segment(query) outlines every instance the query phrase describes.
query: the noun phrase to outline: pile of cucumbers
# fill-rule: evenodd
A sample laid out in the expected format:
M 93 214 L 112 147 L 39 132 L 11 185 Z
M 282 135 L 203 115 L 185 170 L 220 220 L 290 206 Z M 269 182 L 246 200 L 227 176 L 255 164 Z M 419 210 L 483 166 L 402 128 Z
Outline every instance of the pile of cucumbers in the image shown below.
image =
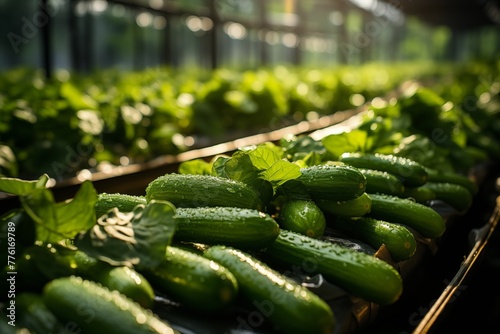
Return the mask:
M 89 333 L 177 333 L 176 328 L 155 314 L 159 294 L 176 305 L 201 314 L 225 314 L 233 316 L 230 310 L 242 301 L 280 333 L 331 333 L 338 322 L 331 306 L 311 289 L 304 287 L 298 279 L 286 275 L 293 269 L 308 277 L 319 276 L 353 296 L 381 305 L 396 303 L 403 291 L 403 281 L 395 264 L 411 259 L 416 250 L 418 238 L 439 239 L 446 230 L 446 220 L 428 204 L 433 200 L 440 200 L 459 212 L 468 210 L 478 186 L 467 177 L 456 173 L 434 171 L 406 158 L 374 153 L 346 152 L 336 160 L 327 160 L 301 167 L 297 177 L 273 184 L 271 196 L 263 196 L 249 183 L 218 175 L 213 160 L 211 173 L 169 173 L 151 181 L 142 196 L 113 193 L 99 193 L 94 209 L 100 225 L 106 231 L 106 219 L 132 217 L 138 208 L 157 203 L 168 203 L 174 211 L 175 232 L 160 261 L 154 268 L 118 264 L 95 257 L 69 243 L 50 244 L 37 242 L 26 248 L 17 263 L 17 272 L 36 275 L 37 279 L 18 276 L 22 290 L 17 299 L 18 323 L 33 333 L 61 333 L 68 330 Z M 361 241 L 377 250 L 385 246 L 391 258 L 379 258 L 373 253 L 352 249 L 327 239 L 333 233 Z M 55 269 L 47 276 L 36 258 L 50 258 Z M 280 148 L 269 142 L 258 147 L 275 150 Z M 10 326 L 0 322 L 3 332 L 14 332 Z M 135 238 L 128 231 L 119 229 L 125 238 Z M 23 213 L 15 219 L 29 220 L 29 214 Z M 221 157 L 226 161 L 232 157 Z

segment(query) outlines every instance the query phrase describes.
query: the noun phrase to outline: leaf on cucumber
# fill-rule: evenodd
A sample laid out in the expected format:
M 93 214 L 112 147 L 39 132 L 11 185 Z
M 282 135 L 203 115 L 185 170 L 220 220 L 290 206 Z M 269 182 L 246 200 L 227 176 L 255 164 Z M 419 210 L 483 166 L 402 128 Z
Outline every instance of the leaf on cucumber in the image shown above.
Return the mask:
M 116 208 L 111 209 L 108 213 L 100 217 L 95 225 L 85 233 L 81 233 L 74 242 L 77 247 L 89 255 L 116 266 L 121 265 L 143 269 L 151 269 L 155 267 L 163 260 L 166 247 L 170 244 L 176 228 L 176 221 L 174 220 L 175 208 L 170 202 L 153 200 L 147 205 L 138 205 L 132 212 L 126 213 L 121 212 Z
M 8 193 L 14 195 L 22 196 L 27 195 L 39 189 L 44 189 L 50 177 L 46 174 L 44 174 L 37 180 L 25 180 L 17 178 L 0 177 L 0 192 Z

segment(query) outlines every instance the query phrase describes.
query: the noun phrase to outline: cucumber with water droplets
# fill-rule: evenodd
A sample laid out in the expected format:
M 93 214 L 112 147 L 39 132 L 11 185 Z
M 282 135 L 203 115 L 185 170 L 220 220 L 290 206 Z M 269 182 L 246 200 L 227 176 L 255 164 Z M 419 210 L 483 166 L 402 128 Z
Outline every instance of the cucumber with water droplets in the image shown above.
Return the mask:
M 253 209 L 247 209 L 231 207 L 201 207 L 199 208 L 177 208 L 176 213 L 174 217 L 177 222 L 177 227 L 174 236 L 174 240 L 188 242 L 205 243 L 210 245 L 221 244 L 232 246 L 244 249 L 258 249 L 266 247 L 276 239 L 279 231 L 279 225 L 269 214 Z
M 376 170 L 372 169 L 361 168 L 360 171 L 366 178 L 366 192 L 371 193 L 380 193 L 397 196 L 401 196 L 403 193 L 405 188 L 403 184 L 399 178 L 394 175 L 389 173 L 385 171 Z
M 167 246 L 164 260 L 156 267 L 144 273 L 148 278 L 157 290 L 176 301 L 189 308 L 205 312 L 217 312 L 225 309 L 230 306 L 237 296 L 238 292 L 238 284 L 233 274 L 226 268 L 198 254 L 173 246 Z
M 146 205 L 147 203 L 145 196 L 140 196 L 130 195 L 118 193 L 100 193 L 95 205 L 96 215 L 97 219 L 106 213 L 111 209 L 117 208 L 122 212 L 132 212 L 134 208 L 138 205 L 142 204 Z
M 410 258 L 415 254 L 416 248 L 416 241 L 414 235 L 405 226 L 384 221 L 368 217 L 359 217 L 353 218 L 337 217 L 329 221 L 329 225 L 336 230 L 345 234 L 346 236 L 358 239 L 368 244 L 377 249 L 385 245 L 393 260 L 397 262 L 406 260 Z
M 459 212 L 463 212 L 467 210 L 472 204 L 473 200 L 473 196 L 471 192 L 465 187 L 461 185 L 452 183 L 442 182 L 429 182 L 422 186 L 430 189 L 434 193 L 437 200 L 441 200 L 446 203 L 450 205 Z
M 302 182 L 309 193 L 312 199 L 323 199 L 341 201 L 353 199 L 360 196 L 365 192 L 366 184 L 366 179 L 362 173 L 356 168 L 341 164 L 328 164 L 324 165 L 316 165 L 301 169 L 301 175 L 297 180 Z
M 250 209 L 263 210 L 264 204 L 258 196 L 256 192 L 244 183 L 222 177 L 207 175 L 181 174 L 171 173 L 159 177 L 149 183 L 146 189 L 146 200 L 149 202 L 153 200 L 162 200 L 169 201 L 177 207 L 216 207 L 220 206 L 246 208 Z
M 130 299 L 115 291 L 113 292 L 99 284 L 89 280 L 85 280 L 80 277 L 72 276 L 54 279 L 45 285 L 43 291 L 43 299 L 49 310 L 53 312 L 60 321 L 70 327 L 72 332 L 100 334 L 118 333 L 123 334 L 179 334 L 169 324 L 161 320 L 150 310 L 144 308 Z
M 445 231 L 446 227 L 444 218 L 436 211 L 430 207 L 411 200 L 388 195 L 374 194 L 370 194 L 372 201 L 372 205 L 371 210 L 368 216 L 393 223 L 405 225 L 414 229 L 424 237 L 429 238 L 439 238 Z
M 305 287 L 270 267 L 266 264 L 253 256 L 240 250 L 225 246 L 214 246 L 205 251 L 204 256 L 228 268 L 236 277 L 243 298 L 255 308 L 253 312 L 263 319 L 267 319 L 285 333 L 332 333 L 336 323 L 333 311 L 325 301 Z
M 294 199 L 287 199 L 282 205 L 280 209 L 278 220 L 281 227 L 290 230 L 306 235 L 317 238 L 323 235 L 326 227 L 326 220 L 323 212 L 314 201 L 310 200 Z
M 386 262 L 371 255 L 353 250 L 339 245 L 305 236 L 291 231 L 281 230 L 279 235 L 275 242 L 266 250 L 265 254 L 270 260 L 278 262 L 286 266 L 302 266 L 308 275 L 320 274 L 329 282 L 338 286 L 353 295 L 378 304 L 391 304 L 397 301 L 402 293 L 403 286 L 401 277 L 394 267 Z
M 338 159 L 345 164 L 360 168 L 372 169 L 387 172 L 396 176 L 401 179 L 404 186 L 419 186 L 425 184 L 428 180 L 428 175 L 424 167 L 415 161 L 407 158 L 395 156 L 395 155 L 375 153 L 371 154 L 367 153 L 351 152 L 345 152 Z
M 436 194 L 429 188 L 424 185 L 423 186 L 415 187 L 405 187 L 403 194 L 399 197 L 408 199 L 413 200 L 419 203 L 425 203 L 433 200 L 436 198 Z
M 371 209 L 371 200 L 370 196 L 366 192 L 364 194 L 354 199 L 343 201 L 326 200 L 322 199 L 317 199 L 316 202 L 320 209 L 327 213 L 338 216 L 351 217 L 360 217 L 365 215 L 369 213 Z

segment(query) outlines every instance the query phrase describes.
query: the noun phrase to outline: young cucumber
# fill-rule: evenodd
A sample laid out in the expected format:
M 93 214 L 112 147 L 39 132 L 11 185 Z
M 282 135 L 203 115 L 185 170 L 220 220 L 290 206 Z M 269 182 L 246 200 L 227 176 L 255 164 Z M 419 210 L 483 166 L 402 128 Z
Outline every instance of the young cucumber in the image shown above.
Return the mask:
M 408 229 L 402 225 L 392 223 L 368 217 L 349 218 L 343 217 L 337 217 L 329 221 L 329 224 L 335 229 L 349 237 L 355 238 L 367 243 L 377 249 L 383 245 L 386 246 L 393 260 L 397 262 L 406 260 L 412 257 L 416 250 L 416 243 L 414 235 Z
M 401 196 L 403 193 L 405 188 L 403 184 L 399 178 L 394 175 L 387 172 L 378 170 L 362 168 L 360 171 L 366 178 L 366 192 L 371 193 L 379 193 L 397 196 Z
M 429 168 L 425 168 L 429 176 L 429 182 L 444 183 L 450 183 L 459 185 L 464 187 L 468 189 L 472 195 L 476 195 L 478 191 L 478 187 L 477 183 L 470 179 L 466 176 L 461 174 L 450 172 L 444 172 Z
M 122 212 L 132 212 L 135 207 L 140 204 L 147 204 L 146 198 L 143 196 L 138 196 L 116 193 L 111 194 L 107 193 L 100 193 L 98 197 L 96 204 L 95 203 L 96 217 L 98 218 L 109 211 L 111 209 L 116 207 Z
M 145 308 L 152 308 L 154 301 L 154 291 L 150 283 L 142 274 L 131 268 L 124 266 L 114 266 L 91 257 L 81 251 L 76 251 L 74 258 L 76 265 L 76 274 L 82 277 L 99 283 L 112 291 L 116 290 L 135 301 Z
M 175 241 L 193 242 L 211 244 L 223 244 L 245 249 L 258 249 L 266 247 L 276 239 L 279 231 L 279 225 L 272 217 L 267 214 L 257 210 L 231 207 L 206 207 L 202 208 L 177 208 L 175 218 L 177 221 L 177 227 L 174 237 Z
M 427 172 L 423 166 L 416 162 L 407 158 L 390 155 L 375 153 L 374 154 L 352 153 L 346 152 L 340 156 L 339 160 L 345 164 L 360 168 L 372 169 L 386 172 L 394 175 L 401 179 L 404 186 L 419 186 L 424 184 L 427 182 L 428 178 Z
M 429 207 L 411 200 L 388 195 L 374 194 L 370 194 L 372 201 L 372 206 L 371 211 L 368 216 L 393 223 L 401 224 L 412 228 L 426 238 L 439 238 L 445 232 L 446 226 L 443 217 L 433 209 Z
M 419 203 L 425 203 L 435 199 L 436 198 L 436 194 L 429 188 L 424 185 L 423 186 L 415 187 L 405 187 L 403 194 L 398 197 L 411 199 Z
M 351 217 L 360 217 L 365 215 L 369 213 L 371 209 L 371 200 L 370 196 L 366 192 L 364 194 L 354 199 L 343 201 L 324 200 L 318 199 L 316 201 L 317 204 L 323 212 L 338 216 Z
M 156 268 L 144 273 L 152 283 L 156 289 L 176 301 L 190 308 L 205 312 L 215 312 L 220 311 L 228 307 L 233 302 L 237 295 L 238 291 L 238 285 L 235 277 L 228 269 L 198 254 L 172 246 L 168 246 L 166 250 L 165 260 L 160 263 Z
M 289 230 L 316 238 L 323 235 L 326 225 L 326 220 L 323 212 L 314 201 L 310 200 L 294 199 L 288 199 L 283 204 L 280 209 L 278 220 L 281 227 Z
M 402 280 L 398 272 L 386 262 L 371 255 L 343 247 L 339 245 L 305 236 L 289 231 L 281 230 L 280 234 L 272 246 L 267 249 L 265 254 L 272 260 L 288 265 L 301 266 L 309 274 L 321 274 L 327 281 L 338 286 L 353 295 L 378 304 L 391 304 L 398 300 L 402 292 Z
M 263 210 L 263 203 L 259 198 L 256 192 L 244 183 L 237 181 L 220 177 L 207 175 L 181 174 L 172 173 L 161 176 L 149 183 L 146 189 L 146 198 L 149 203 L 152 200 L 165 200 L 170 202 L 177 207 L 214 207 L 219 206 L 236 207 Z
M 463 212 L 467 210 L 471 205 L 473 201 L 473 196 L 469 190 L 465 187 L 461 185 L 452 183 L 442 182 L 429 182 L 422 186 L 430 189 L 434 193 L 437 200 L 441 200 L 446 203 L 450 205 L 459 212 Z
M 80 277 L 71 276 L 55 279 L 46 284 L 43 290 L 43 299 L 49 310 L 53 312 L 60 321 L 71 326 L 73 332 L 100 334 L 118 333 L 125 334 L 155 334 L 178 333 L 168 324 L 160 319 L 149 310 L 142 307 L 122 294 L 112 291 L 93 281 L 85 280 Z
M 214 246 L 205 251 L 204 256 L 228 268 L 236 276 L 242 296 L 255 307 L 260 316 L 268 319 L 276 326 L 286 333 L 332 333 L 336 322 L 333 312 L 327 303 L 311 291 L 291 279 L 272 269 L 267 265 L 256 258 L 240 250 L 225 246 Z
M 301 169 L 302 175 L 297 179 L 304 184 L 312 199 L 324 199 L 342 201 L 353 199 L 360 196 L 365 192 L 366 184 L 366 179 L 362 173 L 357 169 L 352 167 L 341 164 L 335 165 L 316 165 Z

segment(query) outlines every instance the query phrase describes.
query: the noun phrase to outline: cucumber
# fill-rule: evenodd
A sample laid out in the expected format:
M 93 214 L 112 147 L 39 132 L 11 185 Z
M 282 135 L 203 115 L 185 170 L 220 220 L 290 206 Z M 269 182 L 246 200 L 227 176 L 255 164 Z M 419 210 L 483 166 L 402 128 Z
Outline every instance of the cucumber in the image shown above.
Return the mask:
M 446 203 L 450 205 L 459 212 L 463 212 L 467 210 L 471 205 L 473 201 L 473 197 L 469 190 L 463 186 L 458 184 L 443 182 L 428 182 L 423 186 L 433 191 L 437 200 L 441 200 Z
M 15 297 L 16 314 L 17 312 L 16 326 L 19 328 L 25 328 L 29 330 L 29 333 L 51 333 L 55 334 L 59 333 L 61 334 L 65 333 L 65 329 L 61 322 L 56 317 L 47 307 L 44 302 L 41 294 L 25 292 L 22 292 Z
M 362 168 L 360 171 L 366 178 L 366 192 L 371 193 L 379 193 L 397 196 L 401 196 L 403 193 L 405 188 L 403 184 L 399 178 L 394 175 L 387 172 L 378 170 Z
M 306 269 L 308 274 L 321 274 L 326 280 L 353 295 L 381 305 L 391 304 L 397 301 L 402 293 L 402 280 L 398 272 L 388 263 L 371 255 L 353 250 L 336 244 L 321 240 L 315 239 L 282 229 L 277 239 L 265 252 L 269 259 L 284 264 L 294 266 L 302 266 Z
M 208 175 L 180 174 L 172 173 L 161 176 L 149 183 L 146 189 L 146 198 L 149 203 L 152 200 L 165 200 L 170 202 L 177 207 L 215 207 L 220 206 L 246 208 L 250 209 L 263 210 L 263 203 L 259 198 L 256 192 L 244 183 L 226 178 Z
M 388 195 L 374 194 L 370 194 L 372 201 L 371 211 L 368 216 L 393 223 L 401 224 L 412 228 L 426 238 L 439 238 L 445 232 L 446 226 L 443 217 L 433 209 L 429 207 L 411 200 Z
M 411 199 L 419 203 L 425 203 L 435 199 L 436 198 L 436 194 L 429 188 L 424 186 L 414 187 L 405 187 L 403 194 L 399 197 Z
M 351 217 L 360 217 L 365 215 L 369 213 L 371 209 L 371 200 L 370 196 L 365 192 L 364 194 L 354 199 L 349 200 L 345 201 L 338 201 L 317 199 L 316 202 L 317 204 L 323 212 L 331 214 L 338 216 Z
M 217 312 L 226 309 L 235 299 L 238 293 L 238 284 L 235 277 L 228 269 L 221 265 L 217 264 L 201 255 L 172 246 L 167 246 L 165 258 L 156 268 L 144 273 L 152 283 L 157 290 L 165 294 L 183 305 L 195 310 L 206 312 Z
M 72 332 L 78 332 L 98 334 L 120 333 L 140 334 L 144 333 L 153 334 L 178 333 L 168 324 L 160 319 L 149 310 L 144 308 L 118 292 L 113 292 L 99 284 L 76 276 L 57 278 L 46 284 L 43 290 L 43 299 L 49 310 L 53 312 L 60 321 L 71 327 Z
M 312 199 L 326 199 L 340 201 L 350 200 L 360 196 L 365 192 L 366 186 L 366 179 L 362 173 L 356 168 L 340 164 L 333 165 L 329 164 L 327 165 L 316 165 L 301 169 L 301 176 L 297 179 L 303 183 L 310 195 Z
M 246 209 L 231 207 L 204 207 L 202 208 L 177 208 L 176 213 L 174 217 L 177 222 L 177 228 L 173 238 L 177 242 L 181 242 L 179 241 L 212 244 L 223 244 L 244 249 L 258 249 L 266 247 L 276 239 L 279 231 L 279 225 L 270 215 L 254 209 Z
M 424 167 L 415 161 L 410 159 L 393 155 L 376 153 L 372 154 L 366 153 L 365 154 L 356 152 L 345 152 L 339 158 L 339 160 L 344 163 L 359 168 L 372 169 L 387 172 L 396 176 L 402 181 L 403 185 L 415 187 L 425 184 L 428 180 L 428 176 Z
M 429 182 L 446 183 L 450 183 L 459 185 L 464 187 L 468 189 L 472 195 L 477 194 L 478 190 L 478 184 L 466 176 L 461 174 L 450 172 L 444 172 L 429 168 L 425 168 L 429 176 Z
M 122 212 L 132 212 L 135 207 L 140 204 L 147 204 L 146 198 L 143 196 L 138 196 L 116 193 L 111 194 L 107 193 L 100 193 L 95 205 L 96 215 L 97 219 L 98 218 L 105 214 L 111 209 L 116 207 Z
M 293 280 L 273 269 L 253 256 L 240 250 L 225 246 L 214 246 L 205 251 L 204 256 L 228 268 L 236 276 L 242 297 L 256 308 L 255 312 L 263 319 L 267 319 L 281 330 L 287 333 L 332 333 L 336 323 L 333 312 L 327 303 L 318 296 Z
M 284 202 L 280 209 L 278 220 L 281 227 L 290 230 L 312 237 L 319 237 L 323 235 L 326 227 L 326 220 L 323 212 L 313 200 L 290 199 Z
M 124 266 L 114 266 L 91 257 L 81 251 L 76 251 L 74 257 L 76 265 L 76 274 L 82 277 L 99 283 L 112 291 L 115 290 L 128 297 L 138 303 L 143 307 L 148 308 L 152 308 L 154 301 L 154 290 L 150 283 L 142 274 L 131 268 Z
M 338 217 L 328 222 L 334 229 L 348 236 L 362 241 L 377 249 L 384 245 L 386 246 L 393 260 L 397 262 L 406 260 L 412 257 L 416 251 L 416 241 L 414 236 L 407 228 L 402 225 L 392 223 L 368 217 L 348 218 L 342 217 Z

